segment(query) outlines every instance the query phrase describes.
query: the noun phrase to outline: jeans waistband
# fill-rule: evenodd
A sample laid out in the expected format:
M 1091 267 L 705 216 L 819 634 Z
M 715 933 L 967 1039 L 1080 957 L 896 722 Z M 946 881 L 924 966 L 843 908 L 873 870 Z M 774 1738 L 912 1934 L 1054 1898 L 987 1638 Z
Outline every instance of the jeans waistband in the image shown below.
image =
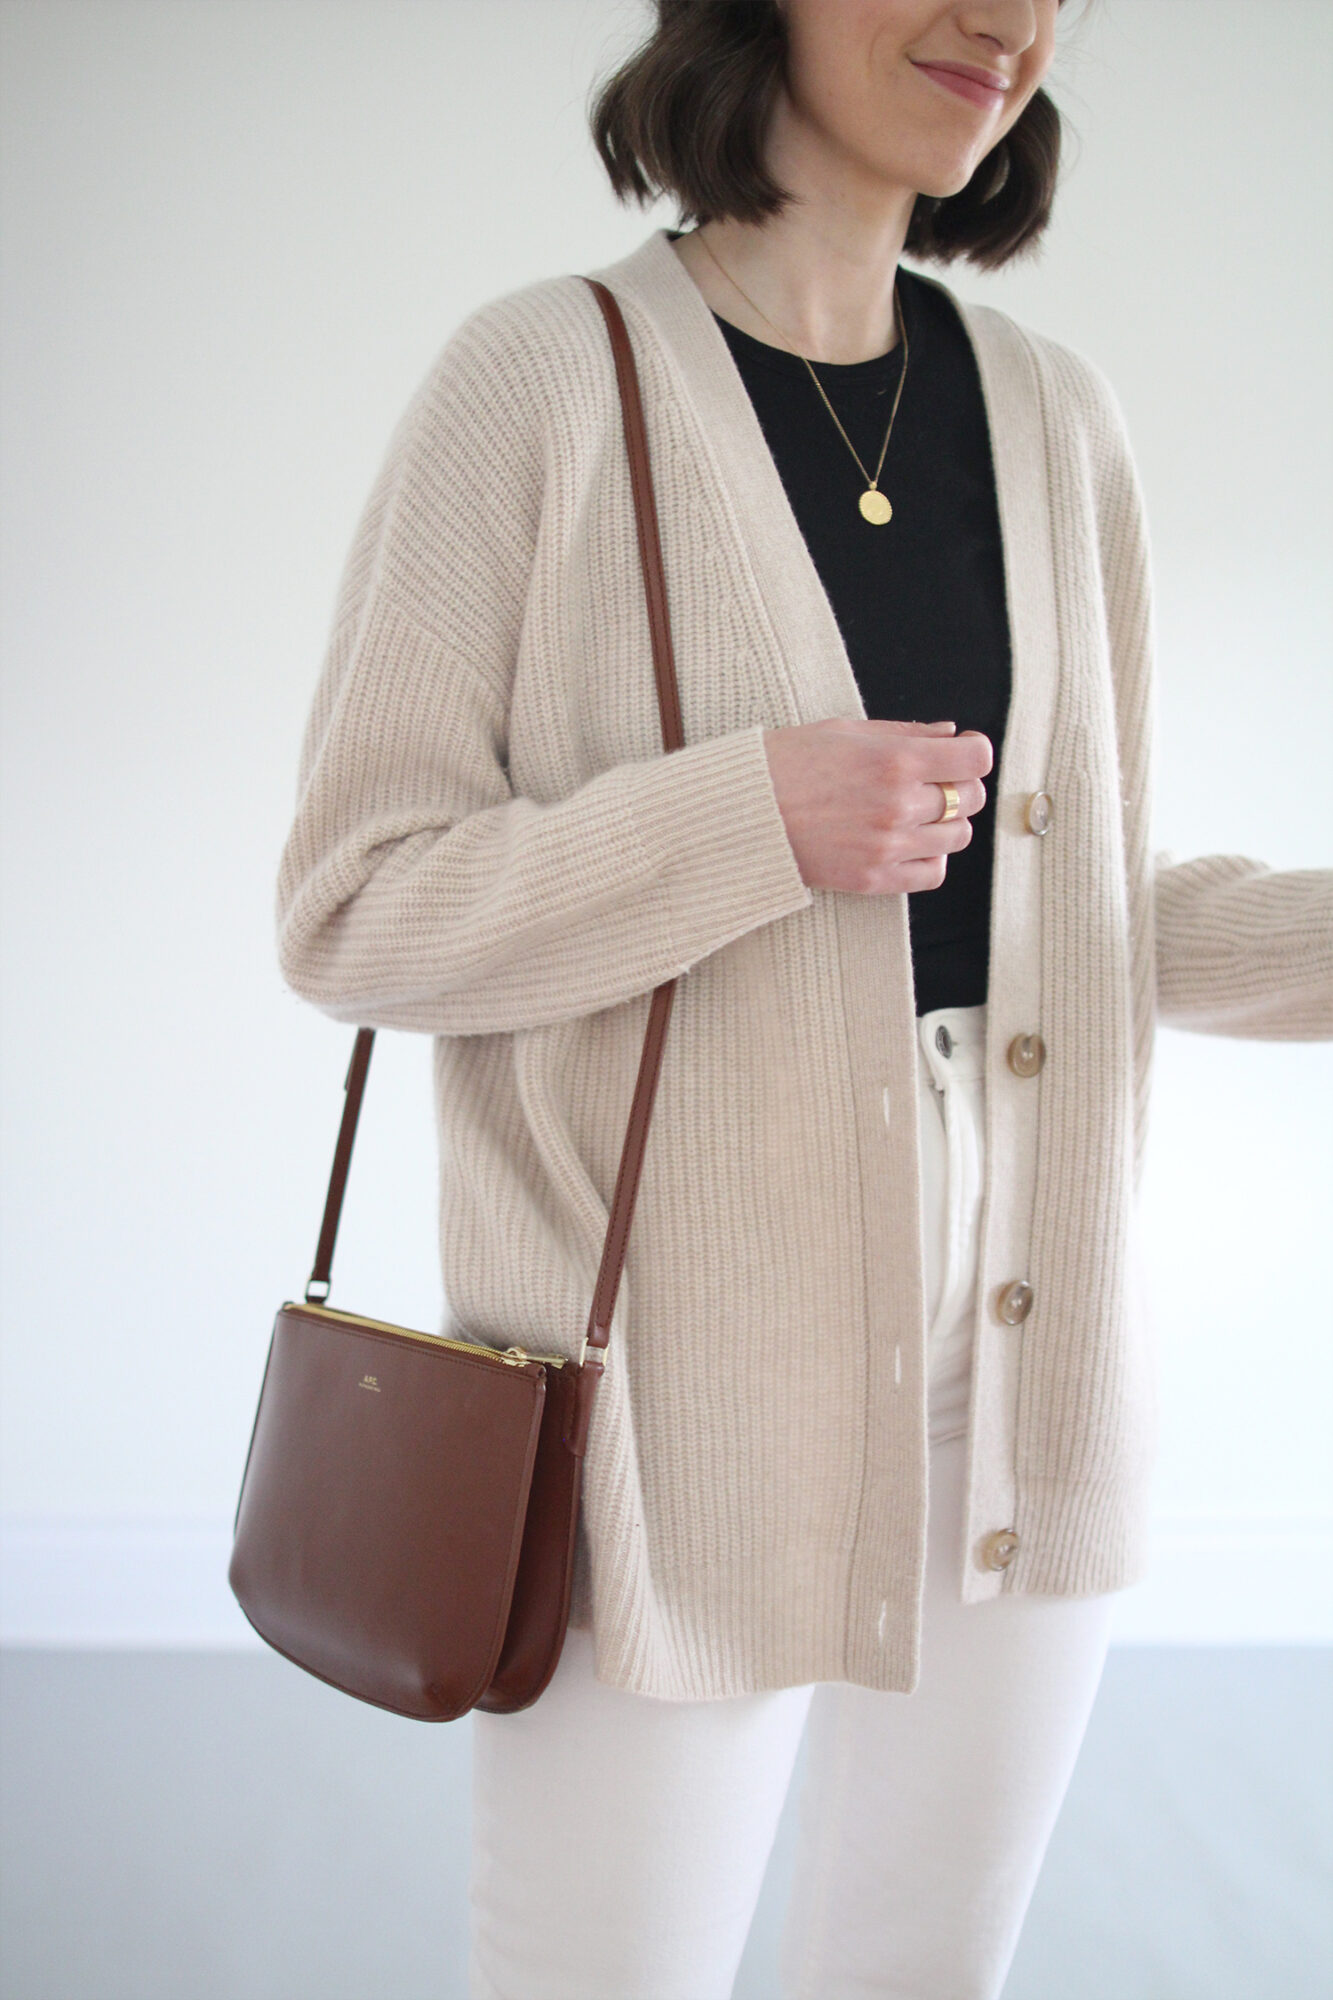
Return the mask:
M 985 1054 L 987 1003 L 967 1007 L 947 1007 L 931 1010 L 917 1017 L 918 1048 L 928 1077 L 938 1090 L 946 1089 L 950 1080 L 960 1076 L 977 1077 L 983 1072 Z

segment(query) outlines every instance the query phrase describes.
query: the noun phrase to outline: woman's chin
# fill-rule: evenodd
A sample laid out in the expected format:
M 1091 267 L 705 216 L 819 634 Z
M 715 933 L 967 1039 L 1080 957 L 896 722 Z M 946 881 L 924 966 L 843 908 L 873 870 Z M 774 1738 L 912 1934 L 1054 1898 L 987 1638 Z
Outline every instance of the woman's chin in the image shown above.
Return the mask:
M 919 170 L 913 181 L 918 195 L 941 200 L 947 199 L 959 193 L 968 185 L 980 163 L 979 156 L 970 156 L 964 160 L 952 162 L 946 167 Z

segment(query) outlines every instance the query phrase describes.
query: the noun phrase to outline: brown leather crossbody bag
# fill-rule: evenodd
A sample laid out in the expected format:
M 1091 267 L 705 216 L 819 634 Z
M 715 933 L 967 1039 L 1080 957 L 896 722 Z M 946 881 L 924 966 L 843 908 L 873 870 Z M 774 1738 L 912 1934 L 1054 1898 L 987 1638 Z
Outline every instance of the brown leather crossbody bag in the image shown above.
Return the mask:
M 557 1667 L 567 1626 L 584 1457 L 628 1239 L 676 980 L 654 990 L 587 1331 L 577 1360 L 418 1332 L 328 1306 L 331 1261 L 374 1030 L 358 1029 L 315 1265 L 302 1303 L 286 1301 L 275 1317 L 234 1523 L 228 1581 L 248 1620 L 268 1645 L 309 1673 L 355 1697 L 409 1718 L 448 1722 L 472 1708 L 507 1714 L 535 1703 Z M 610 289 L 588 277 L 608 327 L 620 394 L 664 743 L 668 753 L 684 742 L 650 462 L 634 355 L 620 307 Z

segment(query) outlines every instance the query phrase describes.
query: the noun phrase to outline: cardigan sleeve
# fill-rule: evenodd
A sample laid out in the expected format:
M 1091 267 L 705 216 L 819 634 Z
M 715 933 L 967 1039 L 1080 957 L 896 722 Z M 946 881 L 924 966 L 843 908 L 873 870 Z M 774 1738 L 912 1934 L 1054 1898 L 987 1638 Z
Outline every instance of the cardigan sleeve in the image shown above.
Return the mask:
M 1333 869 L 1274 870 L 1253 859 L 1235 855 L 1212 855 L 1181 861 L 1165 849 L 1156 855 L 1155 892 L 1159 1017 L 1169 1025 L 1204 1033 L 1268 1040 L 1333 1040 Z
M 510 782 L 507 748 L 510 687 L 539 530 L 543 442 L 523 401 L 523 372 L 507 358 L 492 308 L 481 308 L 448 343 L 398 425 L 345 562 L 331 636 L 301 743 L 296 811 L 280 858 L 275 907 L 279 969 L 292 991 L 338 1021 L 453 1035 L 517 1030 L 597 1011 L 649 990 L 750 930 L 811 903 L 782 819 L 758 723 L 674 751 L 612 766 L 553 801 L 519 795 Z
M 1115 684 L 1116 716 L 1124 798 L 1126 862 L 1135 921 L 1151 929 L 1151 948 L 1143 962 L 1155 965 L 1154 989 L 1146 994 L 1142 1031 L 1150 1032 L 1151 1018 L 1190 1031 L 1249 1039 L 1320 1040 L 1333 1038 L 1333 869 L 1274 870 L 1260 861 L 1237 855 L 1209 855 L 1183 860 L 1167 849 L 1152 851 L 1149 840 L 1155 755 L 1156 695 L 1151 563 L 1144 500 L 1123 411 L 1109 379 L 1094 361 L 1062 351 L 1078 368 L 1091 417 L 1086 435 L 1097 506 L 1104 592 Z

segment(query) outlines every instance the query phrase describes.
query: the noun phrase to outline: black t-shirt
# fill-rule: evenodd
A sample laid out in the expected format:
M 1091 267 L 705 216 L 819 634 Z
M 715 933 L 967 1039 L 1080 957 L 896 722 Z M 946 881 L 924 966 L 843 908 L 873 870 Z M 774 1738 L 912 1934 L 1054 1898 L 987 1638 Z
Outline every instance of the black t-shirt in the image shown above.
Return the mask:
M 948 856 L 945 883 L 907 898 L 917 1012 L 981 1003 L 987 998 L 996 777 L 1010 694 L 1010 653 L 1001 538 L 985 408 L 972 345 L 952 301 L 937 285 L 899 265 L 899 287 L 910 350 L 907 377 L 878 483 L 895 510 L 887 525 L 868 524 L 857 509 L 865 481 L 798 355 L 753 337 L 714 314 L 745 384 L 836 619 L 869 717 L 925 721 L 945 719 L 985 732 L 994 748 L 986 800 L 967 847 Z M 901 371 L 902 341 L 887 354 L 851 365 L 813 364 L 826 393 L 867 471 L 874 473 Z

